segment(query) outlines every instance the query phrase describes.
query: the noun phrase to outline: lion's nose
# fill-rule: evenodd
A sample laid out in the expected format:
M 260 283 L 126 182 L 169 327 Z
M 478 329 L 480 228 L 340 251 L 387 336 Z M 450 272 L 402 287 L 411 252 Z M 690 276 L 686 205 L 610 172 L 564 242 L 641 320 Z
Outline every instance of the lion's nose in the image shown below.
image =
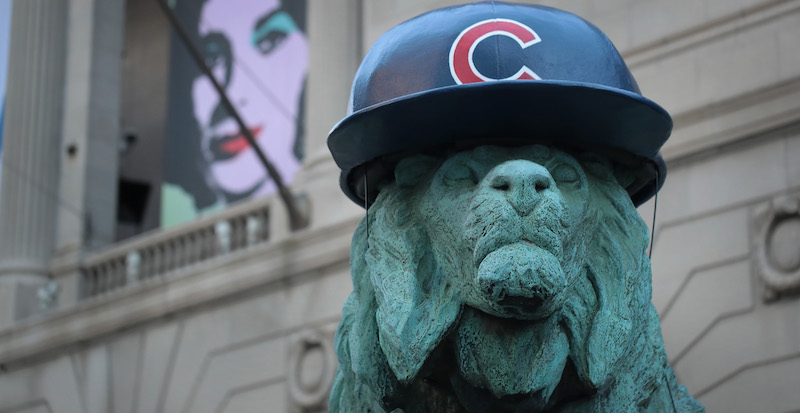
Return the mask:
M 543 166 L 527 160 L 512 160 L 499 165 L 492 170 L 487 176 L 489 187 L 495 190 L 503 192 L 511 206 L 522 216 L 528 215 L 534 208 L 544 192 L 553 186 L 553 180 L 548 170 Z

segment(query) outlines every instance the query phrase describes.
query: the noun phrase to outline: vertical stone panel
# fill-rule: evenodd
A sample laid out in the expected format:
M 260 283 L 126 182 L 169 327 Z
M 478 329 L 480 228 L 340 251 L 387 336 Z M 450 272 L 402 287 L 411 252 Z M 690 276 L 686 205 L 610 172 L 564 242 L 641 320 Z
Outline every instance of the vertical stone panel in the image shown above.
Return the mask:
M 112 405 L 111 410 L 116 413 L 133 413 L 135 406 L 138 386 L 140 385 L 140 376 L 142 368 L 142 359 L 141 361 L 143 338 L 143 332 L 130 333 L 110 342 L 109 346 L 111 394 Z
M 84 408 L 86 413 L 101 413 L 110 411 L 112 406 L 111 391 L 113 385 L 110 373 L 109 352 L 108 344 L 103 343 L 91 347 L 86 351 L 85 368 L 85 376 L 82 381 L 82 387 L 84 394 Z
M 145 336 L 142 360 L 140 361 L 142 371 L 139 384 L 135 412 L 144 413 L 158 413 L 163 392 L 167 391 L 168 381 L 174 361 L 176 349 L 180 342 L 183 327 L 182 323 L 176 322 L 163 325 L 151 327 L 144 332 Z

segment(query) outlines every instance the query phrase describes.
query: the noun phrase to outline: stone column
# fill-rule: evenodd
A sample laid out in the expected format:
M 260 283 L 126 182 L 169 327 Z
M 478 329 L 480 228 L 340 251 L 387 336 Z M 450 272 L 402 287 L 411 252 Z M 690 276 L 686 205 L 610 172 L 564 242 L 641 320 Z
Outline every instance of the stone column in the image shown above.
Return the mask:
M 64 205 L 58 209 L 55 252 L 51 267 L 52 275 L 62 288 L 59 300 L 59 308 L 67 308 L 79 300 L 81 280 L 80 263 L 86 252 L 112 244 L 115 239 L 117 204 L 120 133 L 123 38 L 125 27 L 125 0 L 70 0 L 66 12 L 69 23 L 67 30 L 69 49 L 64 68 L 65 75 L 64 96 L 64 118 L 62 126 L 63 148 L 60 154 L 59 196 Z
M 306 163 L 314 163 L 319 157 L 330 158 L 326 142 L 328 133 L 332 127 L 345 116 L 353 78 L 363 56 L 363 51 L 360 46 L 362 41 L 362 0 L 308 1 L 308 18 L 309 64 L 307 84 L 305 140 Z
M 2 157 L 2 182 L 0 186 L 0 329 L 38 310 L 36 289 L 47 281 L 49 262 L 53 252 L 56 229 L 56 209 L 59 205 L 58 184 L 59 158 L 63 103 L 67 1 L 35 0 L 19 0 L 13 2 Z
M 345 116 L 353 77 L 363 57 L 363 11 L 365 0 L 327 0 L 308 2 L 309 69 L 306 88 L 305 139 L 305 157 L 302 169 L 292 184 L 296 193 L 306 195 L 311 228 L 317 228 L 363 214 L 363 210 L 351 202 L 341 193 L 338 183 L 339 170 L 334 163 L 326 144 L 327 136 L 332 126 Z M 275 224 L 285 222 L 283 206 L 277 203 L 270 220 Z
M 67 32 L 70 47 L 65 66 L 65 78 L 63 136 L 65 150 L 61 152 L 60 195 L 62 199 L 82 211 L 82 215 L 77 215 L 64 208 L 59 208 L 56 250 L 61 256 L 83 249 L 94 249 L 112 244 L 115 239 L 115 232 L 118 177 L 118 162 L 121 139 L 120 122 L 123 33 L 125 26 L 125 0 L 70 0 L 68 9 L 69 25 Z

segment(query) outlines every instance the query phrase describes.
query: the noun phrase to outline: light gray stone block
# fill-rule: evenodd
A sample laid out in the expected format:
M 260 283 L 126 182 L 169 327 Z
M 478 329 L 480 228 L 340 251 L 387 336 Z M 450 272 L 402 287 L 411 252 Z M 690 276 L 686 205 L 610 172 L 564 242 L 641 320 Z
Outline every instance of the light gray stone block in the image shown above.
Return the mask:
M 800 46 L 797 41 L 798 36 L 800 36 L 800 13 L 796 13 L 786 17 L 785 28 L 777 33 L 777 41 L 778 55 L 777 59 L 778 73 L 780 78 L 788 78 L 795 77 L 800 69 Z
M 333 274 L 300 283 L 287 292 L 287 304 L 283 315 L 288 326 L 299 326 L 313 324 L 317 324 L 321 321 L 337 320 L 340 316 L 342 305 L 352 289 L 348 268 L 342 268 Z
M 692 394 L 704 393 L 714 386 L 719 386 L 721 381 L 727 381 L 744 369 L 790 357 L 796 357 L 800 350 L 800 342 L 797 338 L 800 331 L 800 320 L 797 316 L 800 311 L 800 302 L 794 300 L 761 307 L 756 311 L 722 321 L 699 339 L 698 343 L 680 360 L 674 364 L 675 371 Z
M 785 140 L 785 159 L 787 171 L 787 185 L 790 187 L 795 188 L 800 186 L 800 160 L 800 138 L 800 134 L 795 134 Z
M 749 252 L 748 224 L 748 214 L 746 209 L 741 208 L 703 219 L 695 220 L 668 227 L 662 227 L 657 237 L 652 259 L 653 275 L 653 303 L 661 313 L 667 304 L 678 291 L 691 272 L 711 263 L 720 262 L 745 255 Z
M 212 397 L 204 394 L 217 388 L 197 388 L 206 385 L 206 380 L 219 384 L 214 378 L 206 379 L 207 374 L 210 369 L 222 368 L 221 374 L 228 378 L 235 377 L 235 372 L 226 369 L 230 366 L 219 366 L 220 357 L 225 360 L 238 363 L 240 359 L 248 363 L 255 363 L 251 359 L 232 356 L 222 356 L 238 346 L 248 349 L 251 342 L 262 342 L 269 333 L 277 333 L 283 325 L 283 296 L 285 292 L 280 290 L 227 305 L 224 311 L 203 311 L 190 315 L 186 320 L 179 343 L 172 373 L 166 385 L 167 393 L 163 411 L 182 411 L 190 406 L 207 406 L 205 402 L 196 404 L 195 397 Z M 280 358 L 272 359 L 276 364 L 285 359 L 282 352 Z M 259 369 L 266 369 L 270 364 L 261 364 Z M 265 353 L 265 357 L 273 353 Z
M 212 312 L 205 314 L 201 317 L 197 317 L 186 320 L 176 352 L 176 356 L 171 373 L 164 385 L 165 398 L 162 408 L 164 412 L 181 412 L 192 399 L 192 385 L 202 373 L 203 366 L 212 351 L 225 345 L 229 342 L 229 338 L 225 332 L 227 325 L 230 321 L 224 312 Z
M 256 386 L 244 388 L 230 394 L 230 397 L 225 399 L 217 411 L 221 413 L 286 413 L 290 411 L 286 401 L 286 387 L 283 381 L 261 387 Z
M 260 383 L 271 382 L 285 378 L 285 370 L 284 366 L 286 351 L 284 338 L 268 338 L 261 340 L 244 343 L 215 351 L 209 354 L 203 362 L 203 367 L 199 373 L 192 381 L 192 391 L 182 411 L 202 413 L 214 413 L 218 407 L 233 393 L 244 388 L 256 386 Z
M 670 311 L 662 315 L 661 323 L 665 346 L 671 362 L 675 362 L 692 344 L 694 339 L 703 335 L 707 329 L 712 328 L 714 324 L 743 311 L 750 311 L 754 305 L 750 262 L 744 257 L 731 263 L 692 273 L 685 287 L 672 303 Z
M 112 411 L 118 413 L 134 413 L 138 395 L 137 391 L 141 383 L 141 374 L 143 366 L 142 353 L 143 338 L 144 332 L 140 331 L 134 331 L 109 341 L 108 347 L 110 362 L 109 378 L 111 398 Z
M 28 409 L 38 413 L 44 405 L 51 412 L 62 413 L 86 413 L 82 391 L 78 381 L 80 377 L 76 373 L 73 363 L 68 355 L 62 355 L 42 363 L 33 364 L 24 369 L 18 369 L 0 374 L 0 412 L 7 413 L 16 413 L 21 409 Z
M 740 13 L 749 9 L 762 5 L 766 2 L 762 0 L 705 0 L 700 3 L 705 3 L 707 12 L 708 19 L 713 19 L 730 16 L 735 13 Z
M 736 24 L 736 19 L 699 28 L 692 39 L 665 39 L 663 53 L 659 53 L 657 49 L 641 51 L 649 58 L 640 62 L 638 56 L 627 56 L 637 60 L 631 67 L 642 89 L 674 116 L 686 113 L 772 85 L 795 78 L 800 72 L 800 65 L 779 64 L 782 54 L 796 55 L 796 45 L 784 40 L 779 49 L 778 36 L 796 38 L 800 28 L 796 21 L 799 10 L 789 4 L 776 4 L 759 10 L 757 15 L 741 17 L 751 19 L 753 24 L 747 25 Z M 685 41 L 675 51 L 669 48 L 670 42 Z M 665 5 L 673 2 L 643 2 L 641 3 Z
M 795 411 L 800 404 L 800 394 L 797 390 L 797 373 L 800 369 L 800 357 L 787 360 L 779 360 L 759 366 L 755 366 L 745 369 L 725 383 L 701 396 L 698 400 L 705 405 L 709 412 L 784 412 Z
M 182 326 L 180 322 L 172 322 L 166 324 L 151 326 L 144 331 L 145 336 L 142 365 L 142 370 L 137 397 L 138 413 L 159 412 L 160 404 L 168 390 L 166 386 L 172 371 L 176 347 L 179 343 Z
M 629 5 L 621 3 L 629 3 L 631 2 L 611 1 L 608 9 L 596 13 L 596 16 L 579 14 L 578 15 L 590 21 L 602 30 L 612 41 L 619 51 L 623 52 L 631 47 L 634 41 L 632 29 L 631 12 Z M 555 8 L 561 8 L 560 2 L 556 1 L 550 3 Z M 606 3 L 604 2 L 592 2 L 595 4 Z
M 81 378 L 81 385 L 83 393 L 84 407 L 86 413 L 103 413 L 109 411 L 112 407 L 112 391 L 110 370 L 109 349 L 106 343 L 94 345 L 86 350 L 85 367 L 85 376 Z
M 673 34 L 697 27 L 701 27 L 707 23 L 705 2 L 696 0 L 674 0 L 672 1 L 637 1 L 630 4 L 630 14 L 627 20 L 632 27 L 631 32 L 633 36 L 632 43 L 634 47 L 660 40 Z
M 783 151 L 785 146 L 778 139 L 755 146 L 752 146 L 698 163 L 691 167 L 692 177 L 687 183 L 690 212 L 695 214 L 729 205 L 759 198 L 786 189 L 786 181 Z
M 683 57 L 679 59 L 661 59 L 636 66 L 632 65 L 631 69 L 641 89 L 658 102 L 673 115 L 700 106 L 696 91 L 699 86 L 697 77 L 689 74 L 695 73 L 697 64 L 693 57 Z M 669 145 L 670 141 L 665 145 Z

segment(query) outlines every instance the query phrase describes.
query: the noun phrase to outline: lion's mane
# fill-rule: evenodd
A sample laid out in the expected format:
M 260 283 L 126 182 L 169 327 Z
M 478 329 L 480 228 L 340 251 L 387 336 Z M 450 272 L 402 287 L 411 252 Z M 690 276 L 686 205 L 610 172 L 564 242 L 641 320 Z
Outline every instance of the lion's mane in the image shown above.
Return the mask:
M 447 381 L 438 379 L 443 365 L 447 372 L 457 368 L 447 351 L 442 350 L 464 311 L 464 302 L 434 253 L 440 246 L 433 242 L 422 213 L 415 207 L 443 160 L 434 157 L 418 155 L 401 161 L 395 169 L 395 179 L 384 184 L 375 202 L 356 230 L 352 241 L 351 264 L 354 291 L 345 303 L 335 345 L 340 362 L 329 405 L 330 412 L 467 412 Z M 578 258 L 581 275 L 576 277 L 559 316 L 566 332 L 569 346 L 569 383 L 561 383 L 546 408 L 550 411 L 703 411 L 677 382 L 666 360 L 657 312 L 651 303 L 650 262 L 646 254 L 648 231 L 631 202 L 624 188 L 633 178 L 600 155 L 583 154 L 576 156 L 588 181 L 589 198 L 583 232 L 576 238 L 585 241 Z M 581 391 L 563 391 L 562 384 Z

